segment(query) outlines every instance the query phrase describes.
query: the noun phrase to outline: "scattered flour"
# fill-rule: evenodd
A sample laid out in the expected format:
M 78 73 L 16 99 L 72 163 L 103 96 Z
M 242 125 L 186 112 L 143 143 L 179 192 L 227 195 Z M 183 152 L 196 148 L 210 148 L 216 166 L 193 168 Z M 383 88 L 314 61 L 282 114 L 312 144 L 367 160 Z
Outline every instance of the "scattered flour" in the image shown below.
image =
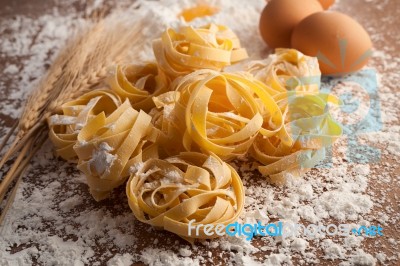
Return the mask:
M 104 142 L 99 145 L 98 149 L 94 150 L 91 158 L 88 163 L 89 171 L 91 173 L 93 168 L 95 170 L 95 174 L 101 176 L 104 174 L 108 174 L 111 168 L 114 163 L 118 158 L 118 156 L 111 153 L 114 149 L 105 142 Z
M 395 230 L 387 232 L 387 240 L 372 239 L 373 247 L 365 244 L 372 241 L 358 236 L 340 237 L 336 239 L 320 236 L 314 239 L 302 238 L 256 238 L 251 242 L 239 237 L 225 237 L 191 246 L 186 242 L 169 233 L 157 231 L 135 220 L 127 204 L 123 188 L 112 194 L 111 199 L 101 203 L 94 202 L 88 192 L 85 179 L 73 166 L 54 157 L 51 145 L 46 144 L 34 159 L 21 184 L 14 203 L 0 227 L 0 265 L 27 265 L 34 264 L 59 265 L 128 265 L 140 261 L 150 265 L 199 265 L 209 263 L 217 264 L 258 265 L 317 265 L 327 260 L 342 265 L 374 265 L 379 262 L 395 266 L 400 258 L 398 244 L 400 240 Z M 394 56 L 390 46 L 380 45 L 384 37 L 372 20 L 363 19 L 362 23 L 372 34 L 373 42 L 384 50 L 376 51 L 369 67 L 378 71 L 379 95 L 382 127 L 372 132 L 360 132 L 356 144 L 345 137 L 339 140 L 333 150 L 335 155 L 328 164 L 310 172 L 302 179 L 291 179 L 286 187 L 275 187 L 268 184 L 254 172 L 254 163 L 241 160 L 234 163 L 246 187 L 246 202 L 245 211 L 240 220 L 271 222 L 282 220 L 287 222 L 325 224 L 333 221 L 337 223 L 369 224 L 383 223 L 388 230 L 399 223 L 399 198 L 400 170 L 399 164 L 400 138 L 398 99 L 400 94 L 396 84 L 400 78 L 398 71 L 400 59 Z M 84 16 L 105 5 L 107 1 L 97 0 L 87 5 L 86 12 L 79 13 L 72 9 L 57 9 L 46 11 L 44 16 L 32 17 L 18 15 L 0 20 L 0 30 L 2 34 L 0 45 L 0 57 L 7 58 L 5 66 L 0 66 L 1 116 L 9 120 L 16 119 L 21 111 L 23 101 L 50 63 L 71 32 L 78 26 L 85 23 Z M 241 1 L 215 0 L 214 4 L 221 7 L 221 12 L 211 18 L 196 19 L 193 24 L 198 25 L 213 22 L 229 25 L 238 35 L 252 58 L 264 57 L 269 53 L 258 34 L 258 16 L 265 4 L 264 0 Z M 124 8 L 128 18 L 140 12 L 155 22 L 144 28 L 149 34 L 160 33 L 168 26 L 177 27 L 185 23 L 175 17 L 182 9 L 193 5 L 190 0 L 178 1 L 139 1 L 131 7 L 129 1 L 118 1 L 113 8 Z M 345 124 L 358 124 L 366 116 L 371 105 L 362 98 L 366 95 L 359 87 L 343 82 L 335 89 L 338 93 L 350 91 L 360 99 L 359 110 L 341 120 Z M 369 144 L 379 148 L 381 160 L 369 164 L 360 160 L 355 163 L 352 157 L 363 152 L 350 153 L 349 149 Z M 104 171 L 100 162 L 107 161 L 110 165 L 115 158 L 111 158 L 110 150 L 104 145 L 97 161 L 93 163 L 98 174 Z M 153 58 L 150 44 L 141 51 L 141 58 L 145 60 Z M 378 1 L 371 4 L 382 11 L 389 1 Z M 338 83 L 337 79 L 325 79 L 322 86 L 328 87 Z M 12 122 L 5 124 L 0 120 L 1 132 L 9 128 Z
M 107 266 L 120 266 L 131 265 L 134 261 L 134 259 L 132 255 L 128 253 L 126 253 L 122 255 L 118 254 L 116 255 L 111 259 L 107 262 Z

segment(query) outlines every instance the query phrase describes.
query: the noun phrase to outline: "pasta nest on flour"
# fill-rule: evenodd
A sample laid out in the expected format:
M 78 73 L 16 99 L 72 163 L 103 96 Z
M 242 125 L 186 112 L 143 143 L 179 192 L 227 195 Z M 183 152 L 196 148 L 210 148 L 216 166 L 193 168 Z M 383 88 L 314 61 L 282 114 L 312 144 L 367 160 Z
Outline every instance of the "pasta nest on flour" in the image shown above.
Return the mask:
M 256 79 L 263 83 L 283 114 L 284 124 L 282 128 L 285 138 L 278 135 L 269 137 L 258 135 L 249 153 L 263 165 L 258 168 L 260 172 L 274 183 L 284 183 L 287 175 L 300 176 L 325 158 L 327 147 L 331 146 L 336 139 L 342 135 L 342 127 L 334 120 L 329 111 L 328 104 L 338 105 L 340 102 L 337 97 L 319 92 L 321 73 L 318 66 L 317 58 L 306 56 L 295 49 L 277 49 L 276 53 L 263 60 L 250 62 L 247 67 L 248 71 L 253 74 Z
M 243 185 L 239 176 L 235 170 L 216 156 L 192 152 L 186 152 L 164 160 L 156 159 L 150 159 L 138 167 L 136 172 L 132 174 L 127 184 L 126 191 L 130 207 L 138 220 L 151 225 L 174 233 L 188 240 L 196 238 L 204 239 L 217 237 L 217 235 L 212 236 L 205 234 L 203 226 L 196 234 L 194 227 L 198 225 L 216 225 L 220 224 L 227 225 L 237 220 L 244 207 L 244 192 Z M 193 227 L 189 228 L 190 220 Z
M 50 132 L 50 138 L 56 145 L 58 154 L 64 158 L 72 159 L 77 158 L 78 162 L 78 169 L 85 174 L 92 196 L 97 200 L 105 199 L 113 189 L 124 183 L 129 176 L 129 170 L 132 165 L 143 161 L 147 150 L 155 141 L 157 134 L 153 129 L 150 116 L 143 111 L 136 111 L 127 99 L 122 105 L 119 99 L 111 90 L 96 90 L 63 105 L 64 115 L 54 115 L 49 118 Z
M 172 79 L 188 74 L 199 69 L 210 69 L 219 71 L 226 66 L 227 66 L 247 58 L 247 53 L 245 49 L 241 47 L 239 39 L 234 32 L 225 26 L 213 24 L 211 24 L 198 28 L 194 28 L 191 26 L 180 27 L 179 31 L 169 28 L 162 34 L 161 38 L 153 41 L 153 50 L 159 67 Z
M 57 155 L 68 161 L 77 161 L 77 155 L 73 147 L 76 144 L 79 132 L 87 123 L 91 119 L 101 113 L 103 113 L 107 116 L 109 115 L 121 105 L 121 100 L 116 94 L 109 90 L 103 89 L 99 90 L 96 90 L 83 95 L 77 99 L 66 103 L 61 106 L 62 114 L 58 114 L 48 117 L 49 137 L 56 149 Z
M 113 68 L 107 80 L 107 82 L 110 87 L 123 101 L 127 99 L 131 102 L 133 108 L 137 110 L 141 110 L 148 112 L 154 107 L 154 103 L 152 97 L 160 95 L 168 90 L 169 83 L 166 76 L 161 72 L 158 71 L 157 63 L 148 63 L 147 64 L 125 65 L 118 65 Z
M 199 70 L 176 80 L 172 85 L 173 91 L 167 93 L 154 98 L 155 105 L 160 108 L 160 113 L 152 117 L 156 117 L 155 125 L 166 135 L 165 145 L 165 149 L 169 151 L 176 151 L 171 145 L 181 142 L 183 148 L 187 151 L 209 151 L 225 160 L 229 160 L 246 153 L 259 133 L 266 137 L 278 134 L 284 134 L 281 130 L 283 123 L 283 119 L 281 111 L 270 95 L 266 91 L 263 84 L 241 74 L 222 73 L 210 70 Z

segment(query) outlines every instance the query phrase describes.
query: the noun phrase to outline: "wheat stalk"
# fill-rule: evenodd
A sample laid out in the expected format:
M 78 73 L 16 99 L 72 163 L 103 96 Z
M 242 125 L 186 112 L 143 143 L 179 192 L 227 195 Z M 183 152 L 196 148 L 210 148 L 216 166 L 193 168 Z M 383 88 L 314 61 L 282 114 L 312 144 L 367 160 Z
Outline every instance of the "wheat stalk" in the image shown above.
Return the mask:
M 99 85 L 104 81 L 110 66 L 127 61 L 132 62 L 143 47 L 144 41 L 141 29 L 144 23 L 140 20 L 128 23 L 120 19 L 117 15 L 107 18 L 98 20 L 88 29 L 83 30 L 72 39 L 59 54 L 46 75 L 28 99 L 24 110 L 19 121 L 18 126 L 13 128 L 0 146 L 0 151 L 6 144 L 13 131 L 19 129 L 10 147 L 3 157 L 0 162 L 0 170 L 10 158 L 17 157 L 0 184 L 0 204 L 14 180 L 19 177 L 33 156 L 43 143 L 45 139 L 37 137 L 47 133 L 46 118 L 55 113 L 59 112 L 62 104 L 79 96 Z M 2 215 L 6 210 L 10 205 L 8 201 Z M 15 189 L 11 194 L 11 199 L 15 194 Z

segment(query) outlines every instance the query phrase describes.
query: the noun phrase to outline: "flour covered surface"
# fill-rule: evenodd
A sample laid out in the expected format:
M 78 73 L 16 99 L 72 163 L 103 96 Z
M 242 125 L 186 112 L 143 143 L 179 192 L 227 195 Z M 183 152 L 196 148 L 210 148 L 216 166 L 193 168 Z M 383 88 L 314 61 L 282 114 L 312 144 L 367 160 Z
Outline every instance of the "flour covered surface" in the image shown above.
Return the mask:
M 329 161 L 306 174 L 303 178 L 289 179 L 285 187 L 271 186 L 257 171 L 259 164 L 248 158 L 240 158 L 229 163 L 241 177 L 245 190 L 244 210 L 239 219 L 240 223 L 260 221 L 264 223 L 279 221 L 309 224 L 345 223 L 365 225 L 382 224 L 386 236 L 371 238 L 353 235 L 334 239 L 328 236 L 320 236 L 314 239 L 301 236 L 283 239 L 271 237 L 256 237 L 250 242 L 243 237 L 224 237 L 213 240 L 203 240 L 194 246 L 171 233 L 154 229 L 136 220 L 130 210 L 124 187 L 115 189 L 107 200 L 97 203 L 91 198 L 85 177 L 71 164 L 55 158 L 51 143 L 46 144 L 37 155 L 24 176 L 13 204 L 0 227 L 0 246 L 3 251 L 0 255 L 0 265 L 29 264 L 80 265 L 87 264 L 130 265 L 137 262 L 153 265 L 188 265 L 236 263 L 240 265 L 256 264 L 277 265 L 317 264 L 332 263 L 347 265 L 397 264 L 399 238 L 394 226 L 399 220 L 398 176 L 399 166 L 397 162 L 399 147 L 398 113 L 392 94 L 397 89 L 390 84 L 399 77 L 394 70 L 399 63 L 398 57 L 391 57 L 390 47 L 385 47 L 383 33 L 371 36 L 381 50 L 377 50 L 369 68 L 378 72 L 383 127 L 373 132 L 362 133 L 359 137 L 364 145 L 368 143 L 380 149 L 381 160 L 369 164 L 364 156 L 373 153 L 369 150 L 356 149 L 355 156 L 359 155 L 359 160 L 355 161 L 348 149 L 360 146 L 346 138 L 350 127 L 344 129 L 345 136 L 336 142 Z M 5 30 L 4 41 L 0 45 L 0 54 L 8 61 L 0 67 L 1 74 L 2 105 L 0 111 L 3 118 L 0 122 L 2 135 L 8 131 L 17 115 L 25 96 L 32 88 L 35 79 L 41 76 L 59 48 L 63 45 L 71 30 L 87 22 L 81 17 L 107 4 L 100 1 L 95 1 L 85 7 L 86 12 L 76 11 L 74 7 L 49 10 L 34 17 L 23 15 L 5 17 L 0 23 L 0 29 Z M 240 40 L 240 47 L 247 49 L 248 60 L 265 60 L 272 51 L 267 51 L 258 31 L 258 19 L 266 1 L 254 1 L 248 2 L 219 0 L 211 4 L 219 10 L 213 15 L 194 19 L 189 24 L 196 28 L 212 23 L 228 26 Z M 158 23 L 152 28 L 144 28 L 152 37 L 155 31 L 160 37 L 167 27 L 176 29 L 187 24 L 178 17 L 184 8 L 191 8 L 196 5 L 190 1 L 140 1 L 131 7 L 129 3 L 117 2 L 113 8 L 119 6 L 125 9 L 126 19 L 137 12 Z M 345 112 L 331 113 L 343 124 L 357 124 L 361 119 L 357 115 L 367 113 L 371 104 L 367 103 L 362 90 L 347 79 L 342 82 L 332 90 L 328 91 L 339 80 L 322 78 L 321 90 L 336 95 L 351 92 L 360 98 L 359 110 L 349 115 Z M 98 158 L 112 164 L 114 160 L 109 145 L 101 144 L 97 153 L 85 153 L 85 161 L 92 164 L 91 173 L 104 173 L 107 167 L 95 163 Z M 140 54 L 141 59 L 153 61 L 153 48 L 150 41 Z M 100 94 L 110 102 L 114 102 L 117 109 L 125 100 L 104 94 Z M 363 18 L 364 26 L 376 29 L 378 25 L 367 18 Z M 53 123 L 64 124 L 72 123 L 71 119 L 61 117 Z M 371 10 L 369 1 L 356 1 L 367 10 Z M 344 1 L 336 1 L 336 8 L 346 9 Z M 160 92 L 166 82 L 163 77 L 158 79 Z M 75 153 L 65 153 L 68 160 L 76 160 Z M 150 69 L 149 81 L 159 74 L 154 70 Z M 387 10 L 389 3 L 374 3 L 379 7 Z M 139 91 L 133 96 L 127 94 L 125 98 L 141 96 Z M 144 166 L 131 163 L 133 168 L 139 169 Z M 357 73 L 354 79 L 363 78 L 363 73 Z M 68 147 L 68 143 L 61 142 L 60 148 Z M 76 9 L 83 10 L 76 1 Z M 352 103 L 344 102 L 344 108 Z M 373 123 L 374 117 L 366 122 Z

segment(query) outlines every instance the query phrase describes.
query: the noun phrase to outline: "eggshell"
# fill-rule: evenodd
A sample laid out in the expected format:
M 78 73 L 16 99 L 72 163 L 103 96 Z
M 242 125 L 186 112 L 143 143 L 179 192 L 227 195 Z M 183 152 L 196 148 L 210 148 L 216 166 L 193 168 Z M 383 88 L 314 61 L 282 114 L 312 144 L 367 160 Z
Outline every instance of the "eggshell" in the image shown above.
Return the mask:
M 271 0 L 264 9 L 261 15 L 259 25 L 261 36 L 270 48 L 290 48 L 291 35 L 294 28 L 299 22 L 309 15 L 323 10 L 319 2 L 315 0 Z
M 322 6 L 325 10 L 327 9 L 334 4 L 335 0 L 318 0 Z
M 357 71 L 365 65 L 372 53 L 372 45 L 370 37 L 363 27 L 356 21 L 347 15 L 337 12 L 326 11 L 313 14 L 301 21 L 295 28 L 293 32 L 291 41 L 292 47 L 309 56 L 318 56 L 320 67 L 322 73 L 328 75 L 341 75 Z

